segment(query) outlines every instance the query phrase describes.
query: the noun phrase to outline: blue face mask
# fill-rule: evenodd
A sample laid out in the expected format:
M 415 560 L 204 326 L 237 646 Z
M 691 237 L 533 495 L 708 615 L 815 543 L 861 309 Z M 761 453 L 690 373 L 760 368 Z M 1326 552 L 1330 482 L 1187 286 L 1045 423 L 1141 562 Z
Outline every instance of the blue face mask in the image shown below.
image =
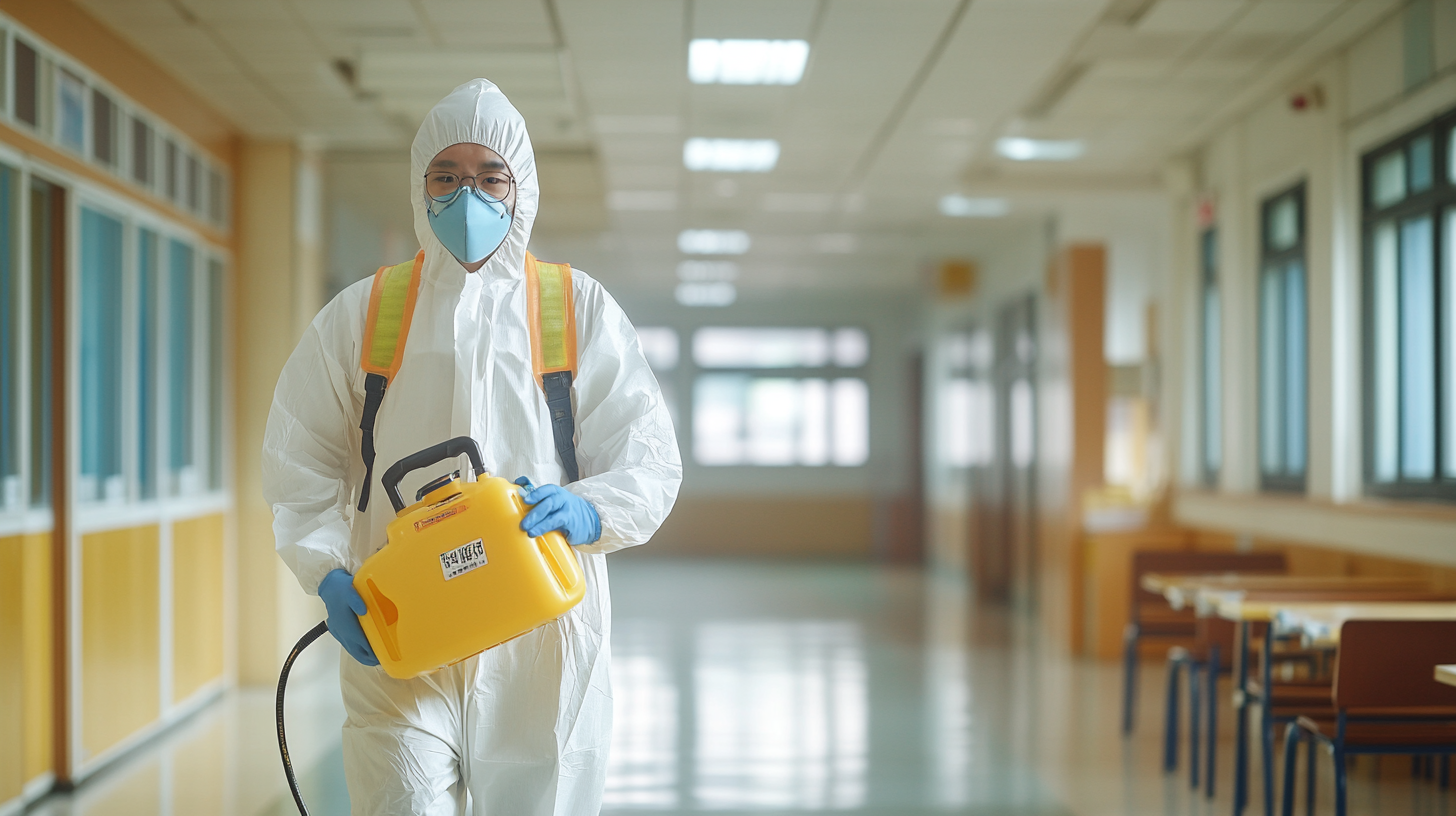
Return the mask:
M 487 257 L 501 245 L 508 233 L 512 220 L 512 213 L 505 203 L 477 190 L 469 185 L 462 185 L 452 196 L 428 199 L 428 219 L 433 232 L 447 250 L 462 263 L 475 263 Z

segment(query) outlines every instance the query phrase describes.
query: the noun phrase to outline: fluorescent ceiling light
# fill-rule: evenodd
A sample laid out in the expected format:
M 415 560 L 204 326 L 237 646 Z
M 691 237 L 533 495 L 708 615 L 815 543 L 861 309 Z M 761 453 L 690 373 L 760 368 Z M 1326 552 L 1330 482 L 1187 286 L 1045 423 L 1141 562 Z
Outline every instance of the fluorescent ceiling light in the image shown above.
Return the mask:
M 810 46 L 803 40 L 693 39 L 689 48 L 689 78 L 695 84 L 794 85 L 801 80 L 807 61 Z
M 693 283 L 685 282 L 678 285 L 675 291 L 676 301 L 684 306 L 707 307 L 718 307 L 730 305 L 736 300 L 736 286 L 729 282 L 705 282 Z
M 685 254 L 720 255 L 737 255 L 746 253 L 751 245 L 750 236 L 743 230 L 712 230 L 683 230 L 678 237 L 678 249 Z
M 737 264 L 731 261 L 686 260 L 679 263 L 677 267 L 677 274 L 680 280 L 687 282 L 713 282 L 732 281 L 737 279 L 739 275 L 739 268 Z
M 958 194 L 951 194 L 941 197 L 939 204 L 940 212 L 944 215 L 954 217 L 971 217 L 992 218 L 1004 216 L 1009 212 L 1009 203 L 1003 198 L 973 198 Z
M 770 139 L 726 139 L 690 138 L 685 142 L 683 154 L 684 167 L 692 171 L 737 172 L 768 172 L 776 165 L 780 150 L 778 141 Z
M 997 140 L 996 147 L 998 153 L 1007 158 L 1018 161 L 1064 161 L 1073 160 L 1083 155 L 1085 148 L 1084 142 L 1080 140 L 1044 140 L 1015 137 L 1005 137 Z

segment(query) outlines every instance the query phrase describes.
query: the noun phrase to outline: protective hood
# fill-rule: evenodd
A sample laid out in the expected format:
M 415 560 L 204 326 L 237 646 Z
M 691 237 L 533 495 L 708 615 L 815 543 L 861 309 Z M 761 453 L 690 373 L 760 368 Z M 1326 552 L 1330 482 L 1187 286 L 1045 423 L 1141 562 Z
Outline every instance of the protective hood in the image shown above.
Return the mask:
M 454 271 L 464 274 L 464 269 L 436 237 L 428 221 L 424 180 L 430 161 L 442 150 L 454 144 L 475 143 L 492 149 L 504 158 L 516 183 L 516 196 L 513 221 L 504 242 L 478 273 L 487 278 L 523 275 L 525 254 L 538 205 L 539 191 L 534 154 L 523 118 L 496 85 L 485 79 L 474 79 L 459 86 L 434 106 L 424 120 L 412 144 L 410 192 L 417 238 L 426 255 L 423 273 L 430 277 Z

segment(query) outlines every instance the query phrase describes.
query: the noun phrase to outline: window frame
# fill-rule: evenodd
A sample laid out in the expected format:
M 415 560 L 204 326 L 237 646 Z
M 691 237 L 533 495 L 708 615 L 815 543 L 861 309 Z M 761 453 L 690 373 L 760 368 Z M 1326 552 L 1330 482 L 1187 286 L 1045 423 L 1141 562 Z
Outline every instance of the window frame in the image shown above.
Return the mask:
M 1456 182 L 1451 181 L 1450 141 L 1456 141 L 1456 108 L 1448 110 L 1364 152 L 1360 157 L 1361 323 L 1362 351 L 1362 475 L 1365 494 L 1384 498 L 1456 501 L 1456 476 L 1445 476 L 1448 464 L 1444 459 L 1447 434 L 1456 429 L 1444 427 L 1443 414 L 1449 409 L 1447 391 L 1454 386 L 1441 378 L 1451 362 L 1444 347 L 1447 334 L 1456 330 L 1441 304 L 1453 294 L 1444 290 L 1444 255 L 1449 252 L 1445 239 L 1444 220 L 1448 212 L 1456 212 Z M 1402 472 L 1402 375 L 1404 348 L 1400 311 L 1397 303 L 1395 393 L 1395 478 L 1391 481 L 1379 481 L 1376 472 L 1379 453 L 1377 392 L 1375 258 L 1375 228 L 1387 222 L 1397 227 L 1397 254 L 1400 250 L 1399 226 L 1407 220 L 1428 214 L 1432 222 L 1432 295 L 1435 381 L 1433 406 L 1435 459 L 1432 479 L 1425 480 L 1407 479 Z M 1378 208 L 1373 201 L 1375 167 L 1378 161 L 1397 149 L 1402 151 L 1422 137 L 1432 138 L 1432 184 L 1422 192 L 1410 192 L 1412 169 L 1410 161 L 1404 162 L 1406 193 L 1399 202 Z M 1400 286 L 1400 258 L 1396 258 L 1397 294 Z
M 722 471 L 737 469 L 765 470 L 854 471 L 871 467 L 876 461 L 873 427 L 873 396 L 869 373 L 874 357 L 875 342 L 871 328 L 860 323 L 757 324 L 745 322 L 730 324 L 714 322 L 694 326 L 685 332 L 680 331 L 682 350 L 677 369 L 688 374 L 687 403 L 687 454 L 694 467 Z M 704 462 L 697 459 L 697 420 L 699 383 L 704 377 L 742 376 L 751 381 L 758 379 L 782 379 L 797 382 L 813 379 L 824 380 L 829 396 L 826 406 L 830 427 L 827 458 L 823 463 L 808 464 L 797 461 L 781 464 L 772 464 L 741 461 L 730 463 Z M 717 328 L 763 330 L 786 329 L 822 329 L 832 337 L 839 329 L 856 329 L 863 333 L 867 344 L 867 355 L 864 362 L 856 366 L 838 365 L 832 353 L 822 366 L 791 365 L 787 366 L 705 366 L 699 363 L 694 350 L 698 333 L 703 330 Z M 836 463 L 832 433 L 833 391 L 839 380 L 857 380 L 863 384 L 866 394 L 865 457 L 862 462 L 847 464 Z
M 1258 468 L 1260 489 L 1267 492 L 1302 493 L 1307 490 L 1309 463 L 1309 296 L 1307 180 L 1301 179 L 1264 197 L 1260 202 L 1258 223 L 1259 257 L 1254 273 L 1257 303 L 1256 372 L 1256 429 L 1257 447 L 1255 461 Z M 1263 370 L 1265 355 L 1263 329 L 1267 305 L 1263 296 L 1263 281 L 1266 269 L 1273 264 L 1283 265 L 1297 259 L 1300 263 L 1304 280 L 1303 292 L 1304 298 L 1303 310 L 1304 350 L 1302 391 L 1304 447 L 1303 468 L 1296 474 L 1289 472 L 1287 466 L 1279 473 L 1269 473 L 1263 467 L 1263 457 L 1267 443 L 1262 416 L 1265 397 Z M 1274 207 L 1285 198 L 1292 195 L 1297 205 L 1298 238 L 1290 247 L 1276 250 L 1270 246 L 1268 226 Z M 1287 422 L 1290 415 L 1289 407 L 1281 397 L 1279 404 L 1280 422 Z M 1279 321 L 1282 336 L 1287 336 L 1287 324 L 1282 316 Z M 1279 459 L 1285 459 L 1282 450 Z

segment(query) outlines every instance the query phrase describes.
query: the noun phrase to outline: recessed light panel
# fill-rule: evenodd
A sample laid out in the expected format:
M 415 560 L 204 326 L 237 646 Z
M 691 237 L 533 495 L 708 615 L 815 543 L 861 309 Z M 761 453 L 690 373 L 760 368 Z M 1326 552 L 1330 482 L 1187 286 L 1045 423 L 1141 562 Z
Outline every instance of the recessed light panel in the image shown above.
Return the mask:
M 1007 158 L 1018 161 L 1069 161 L 1081 157 L 1085 151 L 1085 144 L 1080 140 L 1046 140 L 1015 137 L 1005 137 L 997 140 L 996 147 L 998 153 Z
M 693 283 L 685 282 L 678 285 L 675 291 L 676 301 L 684 306 L 707 307 L 720 307 L 732 304 L 736 299 L 736 286 L 729 282 L 711 282 Z
M 689 49 L 689 79 L 697 84 L 774 85 L 794 85 L 801 80 L 806 64 L 809 51 L 808 42 L 801 40 L 696 39 L 691 41 Z
M 716 230 L 700 229 L 681 231 L 678 237 L 678 249 L 685 254 L 714 255 L 737 255 L 746 253 L 752 244 L 749 235 L 741 230 Z
M 684 167 L 692 171 L 733 172 L 768 172 L 776 165 L 780 149 L 777 141 L 770 139 L 733 139 L 691 138 L 685 142 L 683 154 Z
M 686 260 L 679 263 L 677 267 L 677 274 L 680 280 L 686 282 L 711 282 L 732 281 L 737 279 L 739 275 L 739 267 L 735 262 L 729 261 L 705 260 Z
M 940 213 L 952 217 L 971 217 L 992 218 L 1004 216 L 1009 212 L 1009 203 L 1003 198 L 974 198 L 952 193 L 941 198 L 939 204 Z

